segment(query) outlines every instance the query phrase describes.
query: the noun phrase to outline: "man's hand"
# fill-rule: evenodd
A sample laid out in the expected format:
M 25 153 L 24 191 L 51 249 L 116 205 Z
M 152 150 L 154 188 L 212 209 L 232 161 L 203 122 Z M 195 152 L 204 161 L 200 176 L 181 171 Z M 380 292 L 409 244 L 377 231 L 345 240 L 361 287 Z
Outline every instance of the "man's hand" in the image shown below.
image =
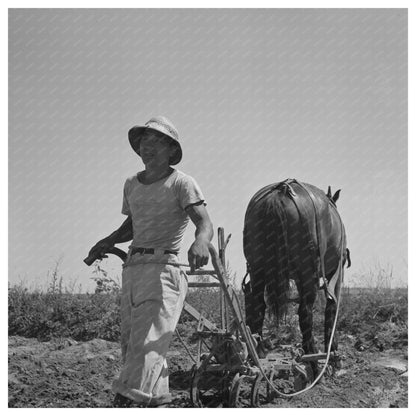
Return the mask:
M 111 234 L 103 239 L 99 241 L 93 246 L 89 252 L 88 257 L 84 261 L 89 267 L 94 261 L 98 259 L 107 258 L 106 252 L 116 244 L 122 243 L 130 241 L 133 237 L 132 219 L 130 215 L 127 218 L 119 228 Z M 116 254 L 118 255 L 122 253 Z
M 187 206 L 186 211 L 195 225 L 196 226 L 195 239 L 188 252 L 188 260 L 192 272 L 208 263 L 209 259 L 209 251 L 208 247 L 213 235 L 213 228 L 207 211 L 203 203 Z
M 95 244 L 91 249 L 88 254 L 88 257 L 93 256 L 93 257 L 97 257 L 97 259 L 107 258 L 106 252 L 112 247 L 114 246 L 114 242 L 110 239 L 106 237 Z
M 196 240 L 191 246 L 188 252 L 188 258 L 189 264 L 191 268 L 191 272 L 194 272 L 195 270 L 200 268 L 207 264 L 208 264 L 209 258 L 208 241 L 200 241 Z

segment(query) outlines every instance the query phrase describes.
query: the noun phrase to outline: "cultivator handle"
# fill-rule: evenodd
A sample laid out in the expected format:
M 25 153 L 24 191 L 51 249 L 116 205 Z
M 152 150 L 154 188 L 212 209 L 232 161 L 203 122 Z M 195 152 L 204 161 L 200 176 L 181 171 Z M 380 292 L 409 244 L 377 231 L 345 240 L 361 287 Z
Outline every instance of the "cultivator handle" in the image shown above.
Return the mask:
M 127 253 L 124 251 L 116 247 L 112 247 L 107 250 L 105 254 L 113 254 L 117 256 L 118 256 L 124 263 L 127 257 Z M 102 259 L 103 257 L 100 253 L 96 253 L 89 256 L 83 260 L 86 265 L 90 266 L 93 264 L 95 260 Z
M 256 343 L 248 326 L 246 326 L 241 306 L 239 302 L 238 297 L 233 288 L 229 283 L 227 277 L 224 267 L 214 246 L 210 243 L 209 247 L 212 263 L 216 273 L 227 302 L 229 306 L 238 328 L 246 345 L 250 356 L 254 363 L 260 367 L 260 363 L 256 348 Z

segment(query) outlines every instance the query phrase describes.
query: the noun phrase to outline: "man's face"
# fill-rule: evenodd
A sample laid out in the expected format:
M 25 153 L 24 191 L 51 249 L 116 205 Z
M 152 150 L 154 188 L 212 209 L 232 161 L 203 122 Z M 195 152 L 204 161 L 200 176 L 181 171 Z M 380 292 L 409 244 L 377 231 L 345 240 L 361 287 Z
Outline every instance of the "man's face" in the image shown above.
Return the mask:
M 145 165 L 162 166 L 168 164 L 171 155 L 172 149 L 170 143 L 170 139 L 165 136 L 152 131 L 146 131 L 143 137 L 140 142 L 140 155 Z

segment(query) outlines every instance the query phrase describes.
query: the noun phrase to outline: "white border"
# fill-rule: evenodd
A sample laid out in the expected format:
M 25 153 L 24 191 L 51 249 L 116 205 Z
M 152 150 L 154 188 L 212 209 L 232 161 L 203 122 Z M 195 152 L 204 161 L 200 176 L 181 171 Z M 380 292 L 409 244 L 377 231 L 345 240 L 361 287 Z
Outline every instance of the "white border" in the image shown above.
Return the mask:
M 409 190 L 408 194 L 409 206 L 409 296 L 413 297 L 413 286 L 414 270 L 413 257 L 416 253 L 413 234 L 415 227 L 414 215 L 416 208 L 416 195 L 413 182 L 415 171 L 413 163 L 415 148 L 413 135 L 414 129 L 411 115 L 415 115 L 414 100 L 414 82 L 410 74 L 414 74 L 414 30 L 412 29 L 413 17 L 412 3 L 408 1 L 379 1 L 375 2 L 365 1 L 317 1 L 313 2 L 299 1 L 274 1 L 258 0 L 254 2 L 243 1 L 215 0 L 194 2 L 188 1 L 177 1 L 173 3 L 166 1 L 134 1 L 130 0 L 108 1 L 81 1 L 77 0 L 56 2 L 51 0 L 34 2 L 26 1 L 6 1 L 1 10 L 1 29 L 2 36 L 1 51 L 5 61 L 2 66 L 2 96 L 4 100 L 2 104 L 3 140 L 1 140 L 0 161 L 2 193 L 3 197 L 8 194 L 8 60 L 8 8 L 236 8 L 299 8 L 409 8 L 409 16 L 409 124 L 408 140 L 409 146 Z M 3 203 L 1 207 L 2 211 L 1 246 L 4 283 L 7 282 L 8 268 L 7 258 L 8 220 L 8 204 Z M 415 407 L 412 395 L 413 377 L 409 379 L 409 407 L 406 412 Z M 7 408 L 7 384 L 5 376 L 1 388 L 1 395 Z M 7 321 L 7 312 L 3 311 L 1 324 L 2 333 L 6 335 Z M 45 413 L 45 409 L 19 409 L 12 412 L 28 411 Z M 409 346 L 414 345 L 413 324 L 409 333 Z M 413 323 L 411 318 L 415 309 L 409 301 L 409 324 Z M 313 413 L 320 414 L 327 411 L 332 413 L 335 409 L 314 409 Z M 284 409 L 285 414 L 298 414 L 300 410 L 292 409 Z M 283 410 L 273 409 L 261 409 L 262 412 L 271 411 L 275 412 Z M 174 413 L 183 412 L 183 409 L 168 409 Z M 95 409 L 95 411 L 108 412 L 115 409 Z M 7 342 L 2 342 L 3 349 L 7 349 Z M 72 409 L 58 409 L 64 412 L 72 411 Z M 352 409 L 336 409 L 336 411 L 347 411 Z M 80 410 L 91 412 L 92 408 Z M 234 413 L 235 409 L 227 409 L 227 415 L 230 410 Z M 56 412 L 55 408 L 46 411 Z M 6 289 L 3 296 L 8 296 Z M 355 408 L 354 412 L 363 411 Z M 6 307 L 7 301 L 2 303 Z M 6 370 L 2 374 L 6 376 Z M 313 409 L 307 409 L 308 413 Z M 5 363 L 5 353 L 3 357 Z M 378 414 L 380 409 L 376 409 Z

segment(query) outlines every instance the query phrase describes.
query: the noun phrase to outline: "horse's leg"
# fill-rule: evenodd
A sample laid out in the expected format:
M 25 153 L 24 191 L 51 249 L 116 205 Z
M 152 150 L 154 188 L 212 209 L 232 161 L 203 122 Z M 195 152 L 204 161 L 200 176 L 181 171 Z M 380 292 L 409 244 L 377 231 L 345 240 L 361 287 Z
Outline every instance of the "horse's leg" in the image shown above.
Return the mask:
M 257 274 L 252 287 L 252 296 L 253 305 L 252 309 L 253 313 L 252 325 L 250 328 L 253 333 L 257 333 L 262 336 L 263 323 L 265 315 L 265 311 L 266 307 L 264 296 L 264 286 L 265 288 L 264 273 L 262 272 Z
M 313 280 L 313 276 L 309 276 L 305 279 L 300 279 L 298 283 L 298 289 L 300 301 L 298 312 L 300 329 L 302 333 L 302 347 L 306 355 L 307 354 L 312 354 L 317 352 L 315 341 L 313 335 L 313 305 L 315 301 L 317 293 L 317 288 Z M 315 377 L 318 372 L 318 368 L 317 363 L 312 361 L 311 365 Z
M 251 291 L 248 297 L 246 293 L 246 322 L 253 334 L 258 334 L 259 336 L 257 351 L 261 359 L 266 356 L 265 346 L 262 341 L 263 321 L 264 323 L 265 312 L 266 306 L 264 298 L 265 278 L 263 271 L 251 272 L 250 280 L 251 278 Z
M 253 321 L 254 317 L 253 306 L 253 295 L 251 287 L 251 282 L 249 281 L 248 283 L 244 282 L 242 286 L 242 289 L 244 294 L 245 316 L 245 322 L 247 326 L 249 326 L 250 329 L 253 328 Z
M 300 303 L 298 311 L 299 319 L 299 323 L 302 334 L 302 347 L 306 354 L 316 353 L 317 352 L 313 335 L 312 331 L 313 321 L 313 306 L 316 295 L 316 293 L 311 292 L 310 294 L 306 295 L 301 294 L 300 299 Z
M 335 321 L 335 318 L 337 306 L 337 302 L 333 299 L 327 297 L 325 312 L 325 352 L 328 351 L 330 339 Z M 338 341 L 336 332 L 335 331 L 331 347 L 331 351 L 337 351 L 338 347 Z M 339 287 L 341 283 L 339 279 L 335 286 L 335 293 L 337 294 L 339 291 Z
M 334 323 L 335 319 L 336 308 L 337 306 L 336 302 L 332 299 L 327 298 L 326 306 L 325 311 L 325 352 L 328 352 L 329 343 Z M 336 334 L 335 332 L 331 347 L 331 351 L 336 351 L 338 348 L 338 343 Z

